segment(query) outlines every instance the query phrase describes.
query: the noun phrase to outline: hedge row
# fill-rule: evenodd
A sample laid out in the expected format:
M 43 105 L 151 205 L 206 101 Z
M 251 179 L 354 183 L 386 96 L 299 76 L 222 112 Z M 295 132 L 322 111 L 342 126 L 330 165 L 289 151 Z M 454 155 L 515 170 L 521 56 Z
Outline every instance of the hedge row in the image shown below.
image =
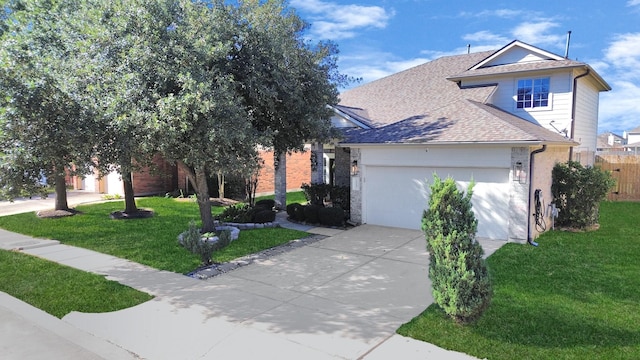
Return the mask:
M 286 206 L 287 213 L 290 219 L 300 222 L 305 222 L 313 224 L 320 224 L 328 226 L 344 226 L 346 219 L 346 213 L 341 207 L 325 207 L 315 204 L 303 205 L 296 203 Z
M 256 203 L 253 208 L 246 204 L 241 204 L 234 206 L 229 206 L 217 217 L 222 222 L 247 223 L 267 223 L 275 221 L 276 213 L 273 209 L 275 202 L 274 200 L 261 200 Z

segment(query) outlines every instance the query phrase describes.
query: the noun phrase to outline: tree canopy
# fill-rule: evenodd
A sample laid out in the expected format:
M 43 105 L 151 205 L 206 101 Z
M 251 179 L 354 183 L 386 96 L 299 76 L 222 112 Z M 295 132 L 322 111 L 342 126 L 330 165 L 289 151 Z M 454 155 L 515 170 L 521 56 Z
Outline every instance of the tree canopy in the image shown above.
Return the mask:
M 157 154 L 179 166 L 187 175 L 196 188 L 204 232 L 213 228 L 207 182 L 211 175 L 255 168 L 258 145 L 272 148 L 279 154 L 302 149 L 305 141 L 329 139 L 332 135 L 328 106 L 337 102 L 337 86 L 345 80 L 336 70 L 336 47 L 329 43 L 311 44 L 302 37 L 307 25 L 282 0 L 212 1 L 173 0 L 97 0 L 81 2 L 61 0 L 35 0 L 31 2 L 10 1 L 5 3 L 2 42 L 3 73 L 0 85 L 7 95 L 2 105 L 3 142 L 4 160 L 15 167 L 13 184 L 24 175 L 35 181 L 42 170 L 63 175 L 62 169 L 87 169 L 89 164 L 102 171 L 118 168 L 126 185 L 135 166 Z M 45 144 L 35 140 L 46 131 L 49 141 Z M 29 130 L 19 134 L 18 124 Z M 127 204 L 126 208 L 135 210 L 135 203 Z M 1 184 L 8 184 L 9 177 L 4 177 Z
M 66 173 L 85 173 L 92 164 L 93 138 L 96 127 L 95 116 L 83 106 L 85 90 L 89 82 L 82 70 L 79 46 L 79 22 L 71 14 L 76 10 L 73 3 L 35 0 L 27 2 L 10 1 L 3 4 L 4 9 L 0 55 L 0 119 L 0 153 L 1 159 L 0 184 L 3 197 L 11 199 L 26 193 L 43 192 L 42 179 L 56 185 L 56 210 L 67 210 L 65 179 Z

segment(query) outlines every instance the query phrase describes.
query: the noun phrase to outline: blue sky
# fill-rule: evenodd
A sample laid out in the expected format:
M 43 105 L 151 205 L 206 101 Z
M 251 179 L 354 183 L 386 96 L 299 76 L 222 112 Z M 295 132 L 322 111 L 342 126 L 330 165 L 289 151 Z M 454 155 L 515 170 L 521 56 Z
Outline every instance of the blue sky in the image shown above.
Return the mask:
M 601 94 L 599 131 L 613 131 L 619 133 L 640 126 L 640 0 L 576 0 L 572 1 L 558 0 L 516 1 L 406 0 L 290 0 L 290 4 L 302 18 L 311 24 L 308 35 L 312 40 L 332 40 L 340 46 L 339 65 L 342 73 L 363 79 L 365 83 L 445 55 L 465 54 L 470 43 L 472 52 L 497 49 L 516 39 L 564 56 L 567 31 L 572 31 L 569 58 L 590 64 L 612 87 L 612 91 Z

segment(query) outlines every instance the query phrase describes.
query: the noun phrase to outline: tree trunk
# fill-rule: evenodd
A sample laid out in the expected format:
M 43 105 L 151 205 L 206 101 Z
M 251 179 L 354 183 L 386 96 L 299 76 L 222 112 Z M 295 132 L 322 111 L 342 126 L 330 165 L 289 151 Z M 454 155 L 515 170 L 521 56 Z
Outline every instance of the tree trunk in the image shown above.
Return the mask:
M 218 196 L 221 198 L 225 198 L 225 177 L 223 173 L 219 171 L 217 174 L 218 180 Z
M 132 183 L 132 173 L 129 171 L 127 171 L 122 174 L 122 178 L 124 187 L 125 207 L 124 213 L 130 214 L 134 213 L 138 211 L 138 209 L 135 202 L 134 191 Z
M 213 218 L 211 211 L 211 205 L 208 186 L 207 183 L 207 174 L 204 169 L 200 168 L 195 170 L 196 185 L 195 183 L 196 189 L 197 200 L 199 208 L 202 224 L 202 233 L 215 231 L 215 228 Z
M 65 174 L 55 174 L 55 210 L 69 210 L 68 206 L 67 197 Z
M 279 153 L 281 152 L 274 151 L 274 164 L 276 164 L 274 167 L 275 196 L 276 208 L 281 210 L 286 208 L 286 193 L 287 189 L 286 180 L 286 152 Z
M 191 168 L 181 161 L 177 161 L 177 164 L 187 176 L 188 180 L 194 185 L 201 218 L 202 226 L 201 232 L 213 232 L 215 229 L 213 218 L 211 211 L 211 205 L 208 186 L 207 183 L 207 174 L 205 168 L 199 168 L 194 171 Z

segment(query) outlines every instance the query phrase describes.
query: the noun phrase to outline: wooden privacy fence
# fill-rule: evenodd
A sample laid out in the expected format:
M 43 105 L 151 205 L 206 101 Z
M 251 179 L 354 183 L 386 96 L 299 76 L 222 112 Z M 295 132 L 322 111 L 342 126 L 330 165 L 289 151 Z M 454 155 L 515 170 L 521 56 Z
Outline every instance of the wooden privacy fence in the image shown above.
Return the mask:
M 612 191 L 608 196 L 608 200 L 617 201 L 615 200 L 630 201 L 640 201 L 640 155 L 596 155 L 595 165 L 603 169 L 611 172 L 612 176 L 617 182 Z

